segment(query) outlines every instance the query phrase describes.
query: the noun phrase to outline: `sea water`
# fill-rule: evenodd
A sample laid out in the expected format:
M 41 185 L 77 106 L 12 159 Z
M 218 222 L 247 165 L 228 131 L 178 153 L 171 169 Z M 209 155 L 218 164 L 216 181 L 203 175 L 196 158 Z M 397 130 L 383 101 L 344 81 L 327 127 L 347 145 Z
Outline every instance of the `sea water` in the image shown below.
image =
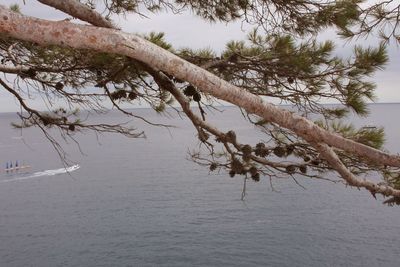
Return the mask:
M 271 190 L 270 181 L 265 178 L 259 183 L 248 182 L 245 202 L 240 200 L 243 181 L 239 176 L 232 179 L 225 173 L 212 173 L 188 160 L 188 151 L 198 147 L 195 131 L 187 120 L 183 120 L 172 111 L 165 118 L 147 109 L 136 109 L 135 113 L 152 121 L 176 125 L 170 129 L 145 125 L 139 121 L 132 121 L 139 131 L 145 130 L 147 139 L 131 139 L 115 135 L 78 134 L 74 136 L 80 147 L 70 140 L 64 146 L 70 160 L 65 164 L 39 129 L 13 130 L 9 122 L 18 120 L 15 114 L 0 114 L 0 163 L 18 160 L 32 166 L 30 170 L 17 173 L 0 173 L 0 266 L 387 266 L 400 266 L 400 208 L 381 205 L 383 198 L 374 199 L 367 191 L 347 188 L 342 184 L 316 180 L 299 179 L 305 190 L 289 179 L 272 181 L 275 191 Z M 400 104 L 370 104 L 371 115 L 368 119 L 350 118 L 357 125 L 377 125 L 386 127 L 386 149 L 394 153 L 400 152 L 400 125 L 397 120 Z M 225 131 L 234 130 L 247 142 L 254 144 L 265 137 L 244 121 L 239 111 L 233 108 L 223 108 L 224 112 L 208 110 L 207 119 L 219 125 Z M 105 116 L 106 121 L 113 123 L 130 120 L 115 112 Z

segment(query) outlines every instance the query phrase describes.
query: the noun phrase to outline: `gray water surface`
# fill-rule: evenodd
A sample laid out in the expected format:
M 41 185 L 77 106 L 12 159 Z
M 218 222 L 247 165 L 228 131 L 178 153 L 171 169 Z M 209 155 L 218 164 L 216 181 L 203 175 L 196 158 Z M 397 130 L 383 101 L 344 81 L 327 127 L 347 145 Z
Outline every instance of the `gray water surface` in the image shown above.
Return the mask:
M 145 128 L 148 139 L 129 139 L 114 135 L 100 136 L 99 141 L 93 133 L 77 136 L 85 155 L 80 154 L 74 144 L 67 145 L 66 149 L 81 168 L 69 174 L 50 174 L 13 181 L 39 172 L 58 170 L 63 167 L 55 151 L 37 129 L 24 129 L 22 136 L 29 147 L 22 142 L 20 132 L 10 129 L 9 122 L 16 119 L 14 114 L 0 114 L 0 162 L 18 159 L 33 165 L 29 173 L 10 174 L 0 173 L 0 266 L 379 266 L 400 266 L 400 208 L 381 205 L 382 199 L 375 200 L 365 189 L 360 191 L 324 181 L 299 180 L 306 189 L 300 187 L 290 180 L 275 181 L 274 186 L 280 192 L 273 192 L 266 178 L 259 183 L 248 183 L 246 202 L 240 200 L 243 180 L 238 177 L 231 179 L 226 174 L 210 173 L 206 169 L 186 160 L 188 149 L 196 147 L 195 132 L 188 122 L 176 118 L 166 122 L 179 126 L 170 130 L 137 124 L 139 129 Z M 358 125 L 375 124 L 387 127 L 387 150 L 400 152 L 400 126 L 396 120 L 400 110 L 400 104 L 382 105 L 370 105 L 372 113 L 370 119 L 354 120 Z M 242 122 L 239 112 L 230 107 L 223 114 L 216 113 L 214 118 L 225 130 L 234 129 L 250 140 L 259 141 L 262 137 L 252 126 Z M 156 121 L 163 118 L 146 109 L 135 111 Z M 125 119 L 118 114 L 109 114 L 107 120 Z

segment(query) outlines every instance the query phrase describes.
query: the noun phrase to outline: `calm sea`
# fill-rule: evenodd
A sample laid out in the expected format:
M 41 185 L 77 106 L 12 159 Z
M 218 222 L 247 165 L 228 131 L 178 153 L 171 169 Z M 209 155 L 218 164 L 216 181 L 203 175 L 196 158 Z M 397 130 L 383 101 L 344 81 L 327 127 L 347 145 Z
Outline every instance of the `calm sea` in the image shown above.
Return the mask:
M 187 121 L 179 118 L 171 111 L 170 116 L 160 116 L 147 109 L 141 109 L 134 112 L 156 122 L 163 122 L 178 126 L 169 130 L 136 122 L 138 129 L 146 131 L 147 139 L 130 139 L 115 135 L 95 135 L 91 133 L 76 136 L 83 152 L 71 141 L 64 146 L 77 166 L 69 175 L 65 172 L 57 154 L 38 129 L 26 129 L 22 132 L 11 129 L 10 122 L 17 120 L 15 114 L 0 114 L 0 162 L 4 169 L 6 161 L 17 160 L 33 166 L 29 170 L 15 174 L 0 173 L 0 266 L 400 266 L 400 207 L 388 207 L 381 204 L 383 198 L 376 200 L 368 193 L 324 181 L 300 180 L 305 190 L 288 179 L 273 181 L 277 192 L 273 192 L 267 178 L 258 183 L 248 183 L 246 201 L 240 201 L 243 180 L 238 177 L 231 179 L 225 174 L 212 173 L 188 160 L 188 150 L 198 146 L 193 128 Z M 352 119 L 358 125 L 373 124 L 386 127 L 387 136 L 386 148 L 395 153 L 400 152 L 400 104 L 370 104 L 371 116 L 367 119 Z M 225 108 L 224 113 L 208 111 L 210 120 L 218 123 L 225 130 L 233 129 L 254 143 L 263 138 L 251 125 L 244 123 L 239 112 L 233 108 Z M 126 117 L 113 113 L 106 116 L 107 121 L 128 121 Z

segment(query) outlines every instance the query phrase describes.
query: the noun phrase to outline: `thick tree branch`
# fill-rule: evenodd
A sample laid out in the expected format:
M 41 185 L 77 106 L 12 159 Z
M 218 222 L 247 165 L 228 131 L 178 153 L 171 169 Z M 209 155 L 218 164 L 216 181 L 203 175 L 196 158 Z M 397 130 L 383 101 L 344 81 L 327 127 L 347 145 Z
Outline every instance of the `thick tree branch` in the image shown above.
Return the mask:
M 91 24 L 99 27 L 110 28 L 115 28 L 115 26 L 108 20 L 103 17 L 98 13 L 94 10 L 78 1 L 74 0 L 37 0 L 44 4 L 55 8 L 83 21 L 89 22 Z
M 388 154 L 329 132 L 302 117 L 265 102 L 261 98 L 235 86 L 225 81 L 201 68 L 183 60 L 175 55 L 135 35 L 125 33 L 115 30 L 73 24 L 69 22 L 52 22 L 28 17 L 11 11 L 0 6 L 0 32 L 18 39 L 46 45 L 50 44 L 71 47 L 79 49 L 90 49 L 109 52 L 124 55 L 145 63 L 155 69 L 160 70 L 181 79 L 189 82 L 200 90 L 213 96 L 244 108 L 248 113 L 257 115 L 268 121 L 273 122 L 292 131 L 309 142 L 325 143 L 329 145 L 357 155 L 362 159 L 367 159 L 371 162 L 400 167 L 400 157 Z
M 313 146 L 320 152 L 322 157 L 327 160 L 331 167 L 336 170 L 349 185 L 361 188 L 361 187 L 366 189 L 371 192 L 374 196 L 378 193 L 387 196 L 393 196 L 400 197 L 400 190 L 397 190 L 391 187 L 382 185 L 378 185 L 372 182 L 365 179 L 363 180 L 357 177 L 349 171 L 349 170 L 341 161 L 335 152 L 328 145 L 319 143 L 313 143 Z

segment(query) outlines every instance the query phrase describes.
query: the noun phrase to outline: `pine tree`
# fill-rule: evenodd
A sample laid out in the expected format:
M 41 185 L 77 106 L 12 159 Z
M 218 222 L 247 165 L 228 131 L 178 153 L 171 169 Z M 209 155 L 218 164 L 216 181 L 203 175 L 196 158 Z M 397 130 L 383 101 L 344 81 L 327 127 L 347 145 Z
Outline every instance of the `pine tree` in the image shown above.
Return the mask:
M 0 71 L 9 77 L 15 77 L 14 84 L 0 78 L 0 85 L 16 98 L 25 111 L 21 116 L 22 124 L 15 127 L 37 126 L 55 143 L 48 128 L 59 128 L 68 138 L 78 131 L 89 130 L 120 133 L 130 137 L 141 137 L 143 133 L 123 124 L 87 124 L 79 119 L 79 109 L 105 111 L 109 103 L 120 112 L 147 121 L 126 109 L 127 104 L 147 103 L 158 112 L 164 112 L 167 106 L 180 106 L 197 131 L 199 140 L 209 149 L 192 154 L 192 159 L 202 165 L 208 165 L 211 171 L 224 169 L 232 176 L 250 177 L 257 182 L 263 177 L 326 177 L 327 172 L 337 173 L 350 186 L 363 187 L 374 195 L 392 196 L 396 202 L 400 196 L 400 157 L 381 151 L 384 141 L 384 131 L 380 128 L 357 128 L 339 122 L 352 111 L 362 116 L 368 116 L 367 101 L 374 100 L 375 85 L 370 76 L 384 67 L 388 60 L 386 45 L 391 39 L 399 40 L 397 24 L 387 27 L 390 22 L 397 22 L 397 12 L 390 1 L 365 7 L 362 0 L 322 1 L 276 1 L 220 0 L 132 1 L 104 1 L 108 16 L 104 17 L 98 13 L 95 1 L 75 1 L 39 0 L 44 3 L 91 25 L 76 24 L 69 21 L 52 22 L 22 15 L 18 6 L 7 8 L 0 5 Z M 142 9 L 152 12 L 172 11 L 179 12 L 189 10 L 209 22 L 241 20 L 254 26 L 247 39 L 228 42 L 224 51 L 180 49 L 167 42 L 163 33 L 152 32 L 145 36 L 124 33 L 111 21 L 110 15 L 140 14 Z M 223 132 L 209 122 L 203 107 L 215 104 L 218 99 L 232 103 L 242 109 L 246 118 L 265 134 L 264 142 L 253 144 L 242 143 L 234 130 Z M 355 46 L 353 56 L 344 59 L 334 55 L 335 43 L 331 41 L 317 41 L 318 34 L 328 28 L 336 29 L 344 39 L 378 32 L 383 41 L 378 47 L 370 48 Z M 60 98 L 66 105 L 45 112 L 30 108 L 26 88 L 43 96 L 48 103 L 58 104 Z M 296 106 L 297 114 L 269 103 L 276 100 Z M 369 173 L 380 174 L 382 182 L 377 184 L 362 178 Z M 341 105 L 335 107 L 323 105 L 324 100 L 334 100 Z M 323 119 L 313 122 L 309 114 L 317 114 Z M 194 111 L 193 106 L 199 107 L 199 112 Z

